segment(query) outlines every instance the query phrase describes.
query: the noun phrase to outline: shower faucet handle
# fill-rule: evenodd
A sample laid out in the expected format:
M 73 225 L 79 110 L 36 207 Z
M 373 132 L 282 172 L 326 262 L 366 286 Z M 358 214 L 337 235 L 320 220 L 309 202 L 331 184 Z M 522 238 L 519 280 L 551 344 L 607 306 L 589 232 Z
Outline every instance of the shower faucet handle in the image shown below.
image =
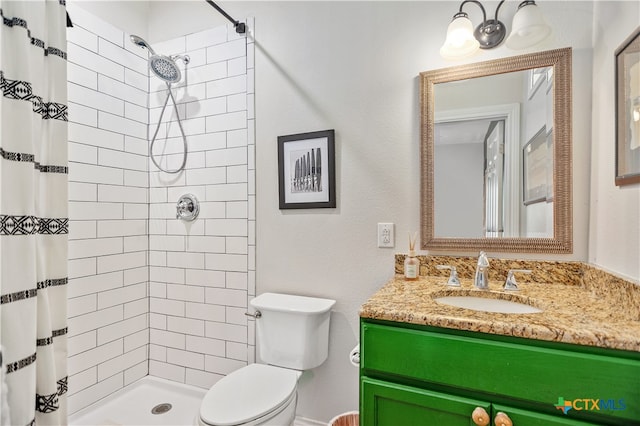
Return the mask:
M 179 219 L 187 221 L 192 221 L 196 219 L 199 213 L 199 203 L 195 195 L 191 194 L 184 194 L 178 201 L 176 207 L 176 219 Z

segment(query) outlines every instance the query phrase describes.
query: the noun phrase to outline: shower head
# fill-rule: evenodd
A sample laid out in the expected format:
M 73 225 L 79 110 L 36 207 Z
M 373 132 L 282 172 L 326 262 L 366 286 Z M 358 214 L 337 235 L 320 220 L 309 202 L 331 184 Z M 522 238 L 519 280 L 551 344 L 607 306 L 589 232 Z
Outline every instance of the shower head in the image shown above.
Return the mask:
M 156 55 L 156 53 L 146 41 L 140 37 L 136 35 L 130 35 L 130 40 L 135 44 L 140 47 L 145 48 L 147 48 L 152 55 Z
M 149 44 L 142 38 L 136 35 L 131 35 L 130 38 L 132 42 L 138 46 L 148 49 L 151 55 L 149 59 L 149 67 L 154 74 L 162 80 L 168 83 L 175 83 L 181 80 L 181 72 L 173 59 L 169 57 L 157 54 Z
M 152 72 L 158 77 L 168 83 L 175 83 L 181 80 L 181 72 L 174 60 L 169 57 L 160 55 L 152 55 L 149 60 L 149 66 Z

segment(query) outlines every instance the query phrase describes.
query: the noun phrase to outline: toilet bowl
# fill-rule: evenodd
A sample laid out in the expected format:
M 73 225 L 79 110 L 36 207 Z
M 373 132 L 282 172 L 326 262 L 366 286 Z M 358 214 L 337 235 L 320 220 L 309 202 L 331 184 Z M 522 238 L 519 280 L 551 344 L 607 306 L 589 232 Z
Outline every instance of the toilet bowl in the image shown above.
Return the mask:
M 273 293 L 265 293 L 250 301 L 250 305 L 257 311 L 250 315 L 256 318 L 256 335 L 261 363 L 250 364 L 231 373 L 214 384 L 203 399 L 196 423 L 200 426 L 252 426 L 256 425 L 289 426 L 293 424 L 297 401 L 297 383 L 302 370 L 312 369 L 322 364 L 328 356 L 328 338 L 331 307 L 335 304 L 334 300 Z
M 263 425 L 288 426 L 293 423 L 297 399 L 297 381 L 301 374 L 299 371 L 291 370 L 273 366 L 260 364 L 251 364 L 228 375 L 216 383 L 207 393 L 202 402 L 197 425 L 202 426 L 246 426 Z

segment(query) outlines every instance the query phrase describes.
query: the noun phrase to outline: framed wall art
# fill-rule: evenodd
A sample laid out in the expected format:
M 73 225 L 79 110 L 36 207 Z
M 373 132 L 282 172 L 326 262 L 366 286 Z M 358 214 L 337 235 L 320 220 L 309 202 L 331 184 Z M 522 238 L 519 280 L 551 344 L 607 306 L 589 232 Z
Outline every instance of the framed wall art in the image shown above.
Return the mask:
M 615 184 L 619 186 L 640 183 L 640 26 L 632 35 L 625 40 L 615 52 L 615 124 L 616 128 L 615 149 Z
M 288 209 L 336 208 L 335 179 L 335 130 L 328 130 L 289 135 L 278 137 L 278 166 L 279 188 L 279 209 Z

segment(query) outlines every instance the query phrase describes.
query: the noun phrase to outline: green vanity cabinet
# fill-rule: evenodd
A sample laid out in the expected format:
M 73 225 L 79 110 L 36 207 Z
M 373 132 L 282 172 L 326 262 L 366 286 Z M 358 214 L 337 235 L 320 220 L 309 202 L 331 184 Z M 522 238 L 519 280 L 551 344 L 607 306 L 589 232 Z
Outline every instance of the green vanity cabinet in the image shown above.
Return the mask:
M 477 406 L 483 408 L 493 421 L 498 412 L 506 413 L 515 426 L 550 425 L 640 425 L 640 353 L 619 351 L 432 327 L 373 320 L 362 318 L 361 326 L 360 426 L 475 425 L 470 415 Z M 569 404 L 566 415 L 555 405 Z
M 361 414 L 362 424 L 391 425 L 469 425 L 471 420 L 471 412 L 477 407 L 481 407 L 490 412 L 490 404 L 485 401 L 459 397 L 409 386 L 363 377 L 361 381 Z
M 487 414 L 493 413 L 493 417 L 499 412 L 507 413 L 514 425 L 541 426 L 585 426 L 594 424 L 581 421 L 529 411 L 501 405 L 490 404 L 486 401 L 459 397 L 449 394 L 431 391 L 421 388 L 407 386 L 369 378 L 363 377 L 361 381 L 361 425 L 384 425 L 405 426 L 416 425 L 459 426 L 475 425 L 470 414 L 478 407 L 483 408 Z

